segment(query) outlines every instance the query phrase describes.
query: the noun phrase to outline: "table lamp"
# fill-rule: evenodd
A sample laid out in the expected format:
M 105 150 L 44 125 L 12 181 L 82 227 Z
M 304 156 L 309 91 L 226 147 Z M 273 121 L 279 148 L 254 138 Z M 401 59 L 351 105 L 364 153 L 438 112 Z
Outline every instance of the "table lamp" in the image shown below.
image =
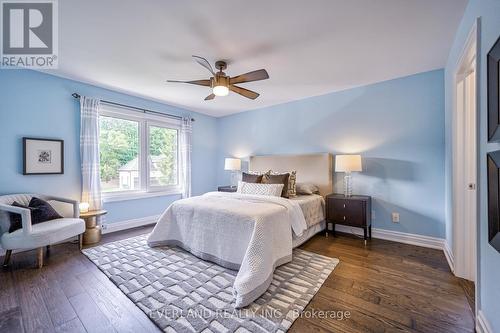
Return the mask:
M 231 187 L 235 187 L 237 183 L 237 178 L 236 180 L 237 175 L 237 171 L 241 171 L 241 160 L 236 158 L 225 158 L 225 165 L 224 169 L 230 171 L 231 171 Z
M 79 205 L 80 214 L 81 213 L 85 213 L 89 212 L 89 203 L 85 202 L 81 202 Z
M 362 171 L 362 164 L 360 155 L 336 155 L 335 162 L 335 172 L 344 172 L 344 179 L 343 183 L 344 189 L 344 196 L 348 197 L 352 196 L 352 179 L 351 172 L 358 172 Z

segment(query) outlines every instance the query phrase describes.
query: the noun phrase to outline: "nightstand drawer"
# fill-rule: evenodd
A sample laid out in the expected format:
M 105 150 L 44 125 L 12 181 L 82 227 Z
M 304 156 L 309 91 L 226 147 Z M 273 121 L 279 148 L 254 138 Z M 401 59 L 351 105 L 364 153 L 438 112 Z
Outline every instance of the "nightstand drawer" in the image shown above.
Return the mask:
M 336 211 L 332 215 L 331 222 L 342 224 L 357 226 L 363 226 L 365 225 L 365 221 L 364 216 L 362 212 L 347 212 L 344 214 L 341 212 Z
M 237 192 L 237 187 L 229 186 L 219 186 L 218 189 L 219 192 Z
M 338 223 L 345 223 L 357 225 L 364 225 L 364 203 L 360 201 L 348 200 L 337 199 L 335 200 L 331 200 L 329 207 L 329 215 L 332 219 L 334 221 Z

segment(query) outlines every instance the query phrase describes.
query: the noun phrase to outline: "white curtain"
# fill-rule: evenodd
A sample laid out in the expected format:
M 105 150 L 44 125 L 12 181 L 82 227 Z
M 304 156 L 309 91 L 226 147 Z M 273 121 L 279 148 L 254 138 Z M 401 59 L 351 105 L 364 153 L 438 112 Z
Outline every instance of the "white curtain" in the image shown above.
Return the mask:
M 100 162 L 99 147 L 99 112 L 100 100 L 81 96 L 80 101 L 81 117 L 80 140 L 81 169 L 82 175 L 82 189 L 81 202 L 88 202 L 90 210 L 102 209 L 100 176 L 99 171 Z
M 192 122 L 191 118 L 183 118 L 181 121 L 181 126 L 179 142 L 180 144 L 180 183 L 182 190 L 182 197 L 187 198 L 191 196 L 191 169 L 192 131 Z

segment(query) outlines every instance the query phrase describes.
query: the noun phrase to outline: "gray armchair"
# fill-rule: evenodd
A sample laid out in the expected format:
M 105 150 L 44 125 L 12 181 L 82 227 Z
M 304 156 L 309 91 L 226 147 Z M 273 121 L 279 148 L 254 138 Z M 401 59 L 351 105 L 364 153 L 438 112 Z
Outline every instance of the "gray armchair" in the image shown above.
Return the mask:
M 28 194 L 14 194 L 8 195 L 0 196 L 0 244 L 6 251 L 4 266 L 8 265 L 12 254 L 12 250 L 20 250 L 37 249 L 38 268 L 43 267 L 43 248 L 78 235 L 80 250 L 82 242 L 82 235 L 85 230 L 85 222 L 79 218 L 79 208 L 78 201 L 46 195 Z M 11 206 L 14 201 L 27 206 L 33 196 L 48 201 L 52 204 L 56 202 L 68 204 L 72 205 L 72 211 L 69 213 L 54 207 L 63 218 L 56 219 L 32 225 L 30 210 L 25 208 Z M 22 228 L 10 233 L 8 231 L 10 227 L 10 212 L 20 214 L 22 218 Z

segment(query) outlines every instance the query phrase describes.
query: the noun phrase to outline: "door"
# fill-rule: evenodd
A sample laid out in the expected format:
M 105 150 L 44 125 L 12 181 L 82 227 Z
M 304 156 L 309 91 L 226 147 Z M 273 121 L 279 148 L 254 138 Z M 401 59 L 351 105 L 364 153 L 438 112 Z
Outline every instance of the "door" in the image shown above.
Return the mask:
M 477 103 L 476 96 L 476 67 L 475 44 L 470 47 L 460 63 L 456 76 L 455 109 L 453 176 L 454 189 L 453 212 L 454 243 L 455 269 L 455 275 L 472 281 L 476 280 L 476 239 L 477 217 L 477 124 L 476 107 Z

